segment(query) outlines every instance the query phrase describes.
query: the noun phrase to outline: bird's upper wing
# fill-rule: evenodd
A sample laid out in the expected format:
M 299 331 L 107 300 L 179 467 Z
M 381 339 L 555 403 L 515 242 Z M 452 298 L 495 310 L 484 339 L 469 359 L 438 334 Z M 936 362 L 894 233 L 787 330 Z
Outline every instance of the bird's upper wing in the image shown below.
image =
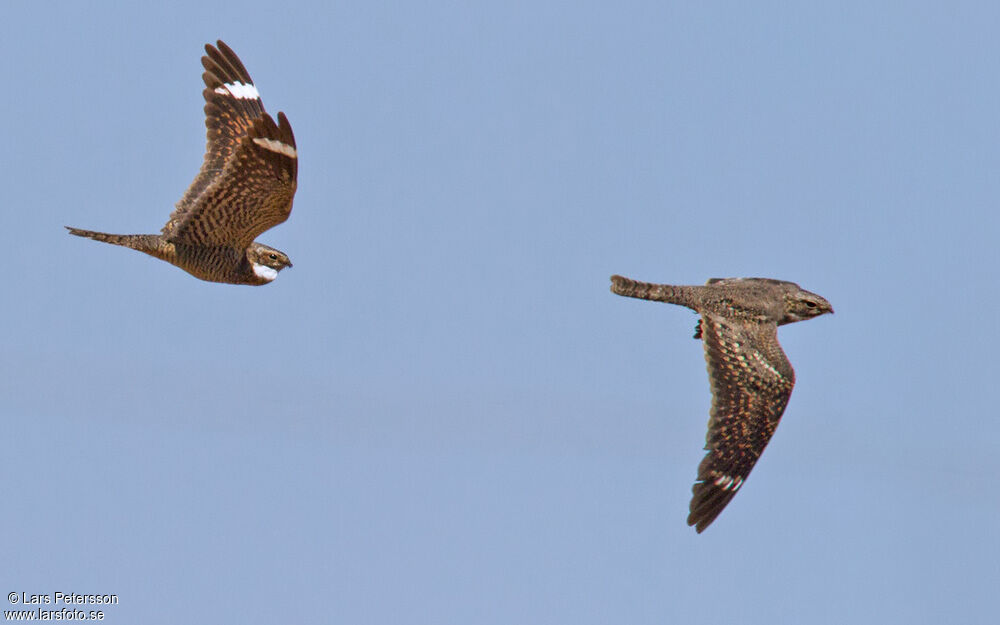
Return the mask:
M 206 71 L 203 75 L 207 137 L 206 154 L 200 171 L 177 205 L 161 233 L 169 240 L 199 245 L 229 245 L 244 247 L 265 230 L 287 219 L 295 188 L 297 165 L 294 137 L 286 118 L 279 113 L 279 125 L 266 113 L 256 88 L 241 61 L 227 45 L 218 40 L 218 49 L 208 44 L 202 62 Z
M 771 323 L 759 323 L 728 319 L 707 312 L 701 319 L 701 329 L 713 398 L 706 440 L 707 454 L 699 466 L 687 523 L 701 533 L 726 506 L 744 482 L 772 436 L 789 399 L 794 383 L 794 371 L 777 340 L 777 327 Z
M 289 122 L 283 113 L 279 113 L 277 125 L 267 113 L 256 120 L 228 158 L 221 174 L 201 193 L 192 207 L 166 238 L 173 242 L 181 242 L 199 246 L 228 246 L 244 250 L 264 231 L 286 220 L 290 214 L 296 185 L 297 167 L 297 155 L 294 138 Z

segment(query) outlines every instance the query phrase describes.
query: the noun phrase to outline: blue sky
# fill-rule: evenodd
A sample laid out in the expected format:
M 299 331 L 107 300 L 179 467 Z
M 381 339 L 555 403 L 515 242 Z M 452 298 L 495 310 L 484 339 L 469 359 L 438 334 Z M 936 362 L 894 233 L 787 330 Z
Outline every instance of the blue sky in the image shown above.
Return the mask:
M 373 2 L 284 5 L 254 1 L 202 7 L 202 3 L 10 5 L 0 26 L 7 156 L 3 170 L 4 327 L 0 332 L 0 412 L 4 433 L 0 591 L 116 593 L 105 622 L 554 623 L 990 623 L 1000 575 L 996 329 L 1000 178 L 1000 9 L 991 3 L 846 3 L 810 7 L 781 3 Z M 271 112 L 287 112 L 300 152 L 299 188 L 292 217 L 260 240 L 287 252 L 296 266 L 262 289 L 210 284 L 141 254 L 67 236 L 63 225 L 115 232 L 157 232 L 199 167 L 203 146 L 201 46 L 220 37 L 240 54 Z M 615 297 L 607 291 L 612 273 L 658 282 L 698 284 L 711 277 L 762 276 L 791 280 L 831 300 L 838 313 L 779 332 L 799 381 L 777 434 L 740 494 L 704 534 L 684 524 L 711 400 L 693 314 L 681 308 Z

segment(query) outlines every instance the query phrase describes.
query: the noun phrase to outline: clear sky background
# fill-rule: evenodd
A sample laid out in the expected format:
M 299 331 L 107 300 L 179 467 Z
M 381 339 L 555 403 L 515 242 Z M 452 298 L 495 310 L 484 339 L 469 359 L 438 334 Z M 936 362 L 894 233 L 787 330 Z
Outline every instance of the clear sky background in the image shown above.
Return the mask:
M 997 409 L 1000 201 L 1000 8 L 994 3 L 797 3 L 531 2 L 201 3 L 19 3 L 6 6 L 0 28 L 5 158 L 2 171 L 4 278 L 0 365 L 1 591 L 116 593 L 122 602 L 105 610 L 110 623 L 570 623 L 995 623 L 1000 575 L 1000 422 Z M 286 111 L 300 152 L 299 188 L 291 219 L 260 239 L 288 253 L 296 266 L 261 288 L 209 284 L 139 253 L 67 236 L 64 225 L 114 232 L 157 232 L 200 166 L 204 145 L 200 55 L 219 37 L 240 54 L 271 112 Z M 700 284 L 710 277 L 761 276 L 791 280 L 828 298 L 838 312 L 779 332 L 799 381 L 777 434 L 739 496 L 701 536 L 684 524 L 711 401 L 700 343 L 691 339 L 696 317 L 685 309 L 612 296 L 608 278 L 614 272 L 649 281 Z

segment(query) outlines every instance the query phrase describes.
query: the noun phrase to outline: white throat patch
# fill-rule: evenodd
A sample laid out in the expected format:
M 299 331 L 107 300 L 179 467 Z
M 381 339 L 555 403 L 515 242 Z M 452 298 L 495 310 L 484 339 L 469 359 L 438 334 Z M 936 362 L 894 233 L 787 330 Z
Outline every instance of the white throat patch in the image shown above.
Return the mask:
M 252 265 L 254 274 L 268 282 L 272 281 L 278 276 L 278 270 L 272 268 L 255 262 Z

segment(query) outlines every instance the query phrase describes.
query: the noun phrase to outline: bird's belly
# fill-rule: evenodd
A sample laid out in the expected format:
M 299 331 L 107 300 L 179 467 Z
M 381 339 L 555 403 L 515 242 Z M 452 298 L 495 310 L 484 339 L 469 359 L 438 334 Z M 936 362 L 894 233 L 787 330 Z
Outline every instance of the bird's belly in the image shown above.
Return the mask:
M 244 254 L 232 248 L 224 248 L 218 247 L 206 248 L 180 247 L 179 245 L 176 265 L 195 277 L 205 281 L 238 284 L 247 283 L 243 278 L 241 269 L 245 261 Z

